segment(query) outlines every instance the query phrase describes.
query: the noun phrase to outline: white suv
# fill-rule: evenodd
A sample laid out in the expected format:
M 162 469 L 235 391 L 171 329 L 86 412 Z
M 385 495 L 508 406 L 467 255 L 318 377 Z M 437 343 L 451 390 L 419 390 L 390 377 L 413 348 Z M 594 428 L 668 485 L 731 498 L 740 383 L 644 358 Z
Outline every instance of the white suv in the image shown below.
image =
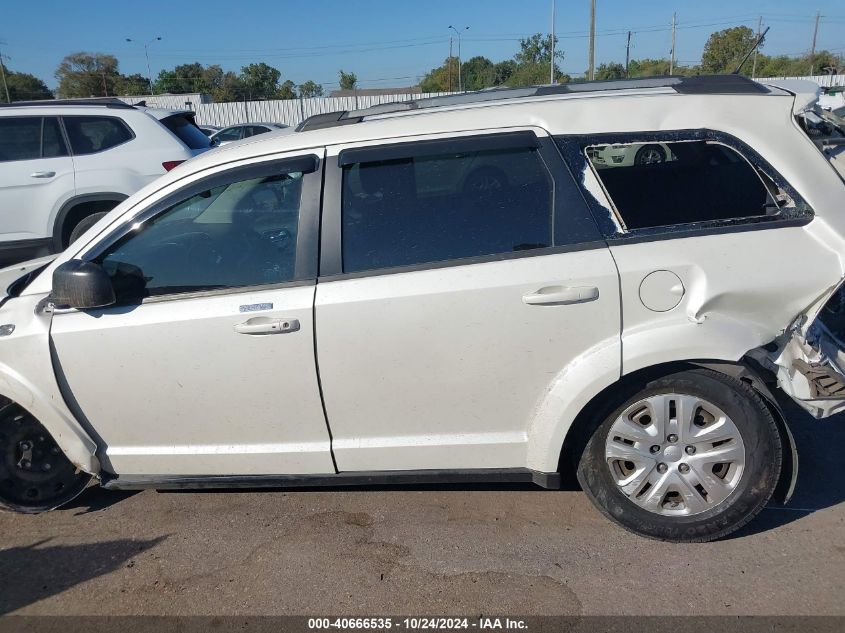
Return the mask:
M 194 125 L 193 112 L 160 110 L 131 106 L 117 100 L 67 100 L 18 103 L 0 106 L 0 260 L 6 264 L 38 255 L 59 251 L 121 201 L 174 166 L 211 147 L 210 140 Z
M 729 76 L 604 82 L 469 94 L 313 117 L 287 136 L 268 135 L 208 153 L 173 171 L 123 202 L 61 255 L 0 273 L 0 392 L 8 402 L 0 412 L 0 504 L 26 513 L 54 508 L 74 497 L 93 477 L 112 489 L 285 486 L 462 481 L 531 481 L 550 489 L 575 472 L 585 491 L 608 518 L 641 535 L 677 542 L 719 538 L 747 522 L 772 498 L 789 499 L 797 471 L 795 448 L 774 392 L 780 387 L 817 418 L 845 408 L 845 304 L 836 293 L 845 276 L 845 183 L 795 120 L 816 101 L 815 88 L 783 89 Z M 665 146 L 668 160 L 613 166 L 592 163 L 596 146 Z

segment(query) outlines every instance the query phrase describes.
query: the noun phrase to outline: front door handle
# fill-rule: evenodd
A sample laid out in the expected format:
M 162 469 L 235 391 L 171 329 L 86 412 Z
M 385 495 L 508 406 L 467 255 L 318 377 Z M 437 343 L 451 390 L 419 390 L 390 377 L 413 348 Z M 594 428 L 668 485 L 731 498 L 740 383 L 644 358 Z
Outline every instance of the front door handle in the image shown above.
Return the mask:
M 36 171 L 29 175 L 33 178 L 51 178 L 56 175 L 56 171 Z
M 266 317 L 254 317 L 242 323 L 236 324 L 234 327 L 235 332 L 243 334 L 256 335 L 283 334 L 297 331 L 301 328 L 298 319 L 293 319 Z
M 596 300 L 599 296 L 599 291 L 597 287 L 585 286 L 574 287 L 556 286 L 547 286 L 534 293 L 525 294 L 522 299 L 525 304 L 530 305 L 566 305 L 578 303 L 582 303 Z

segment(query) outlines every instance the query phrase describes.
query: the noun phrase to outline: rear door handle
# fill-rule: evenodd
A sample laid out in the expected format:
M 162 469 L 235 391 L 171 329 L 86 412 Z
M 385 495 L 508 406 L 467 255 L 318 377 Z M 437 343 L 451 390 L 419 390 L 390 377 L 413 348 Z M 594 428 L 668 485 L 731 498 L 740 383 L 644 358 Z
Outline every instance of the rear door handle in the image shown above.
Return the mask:
M 56 175 L 56 171 L 36 171 L 29 175 L 33 178 L 51 178 Z
M 254 317 L 242 323 L 236 324 L 234 327 L 235 332 L 250 335 L 258 335 L 281 334 L 298 331 L 300 328 L 300 323 L 297 319 L 293 319 L 266 317 Z
M 534 293 L 524 295 L 522 299 L 525 304 L 530 305 L 564 305 L 587 302 L 596 300 L 599 296 L 599 291 L 597 287 L 585 286 L 574 287 L 556 286 L 547 286 Z

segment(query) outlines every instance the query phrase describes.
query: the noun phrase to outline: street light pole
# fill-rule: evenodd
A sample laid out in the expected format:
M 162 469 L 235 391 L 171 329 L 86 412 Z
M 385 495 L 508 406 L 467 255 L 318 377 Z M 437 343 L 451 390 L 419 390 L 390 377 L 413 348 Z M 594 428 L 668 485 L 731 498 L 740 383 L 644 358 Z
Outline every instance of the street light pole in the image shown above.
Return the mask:
M 150 95 L 154 94 L 152 78 L 151 77 L 151 70 L 148 52 L 148 47 L 156 41 L 161 41 L 162 37 L 158 36 L 144 44 L 145 55 L 148 71 L 148 81 L 149 85 Z M 125 38 L 127 42 L 133 42 L 136 40 L 129 38 Z
M 463 92 L 462 75 L 461 46 L 461 31 L 469 30 L 469 26 L 464 27 L 463 29 L 459 30 L 452 25 L 451 24 L 448 28 L 452 30 L 457 34 L 458 42 L 458 84 L 459 92 Z

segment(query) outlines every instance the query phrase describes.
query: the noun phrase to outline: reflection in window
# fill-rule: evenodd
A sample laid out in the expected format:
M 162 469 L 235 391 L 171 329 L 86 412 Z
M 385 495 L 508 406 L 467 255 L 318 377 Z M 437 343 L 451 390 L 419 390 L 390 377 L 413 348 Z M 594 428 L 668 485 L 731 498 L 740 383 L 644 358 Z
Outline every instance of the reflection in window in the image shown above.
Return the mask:
M 536 149 L 519 149 L 469 152 L 355 164 L 344 167 L 342 194 L 342 229 L 343 271 L 350 272 L 449 260 L 485 255 L 510 253 L 551 246 L 552 187 L 549 175 Z
M 111 277 L 120 301 L 133 302 L 147 296 L 278 283 L 293 280 L 294 274 L 296 241 L 303 174 L 297 172 L 235 182 L 204 191 L 174 205 L 118 241 L 100 260 L 104 268 Z

